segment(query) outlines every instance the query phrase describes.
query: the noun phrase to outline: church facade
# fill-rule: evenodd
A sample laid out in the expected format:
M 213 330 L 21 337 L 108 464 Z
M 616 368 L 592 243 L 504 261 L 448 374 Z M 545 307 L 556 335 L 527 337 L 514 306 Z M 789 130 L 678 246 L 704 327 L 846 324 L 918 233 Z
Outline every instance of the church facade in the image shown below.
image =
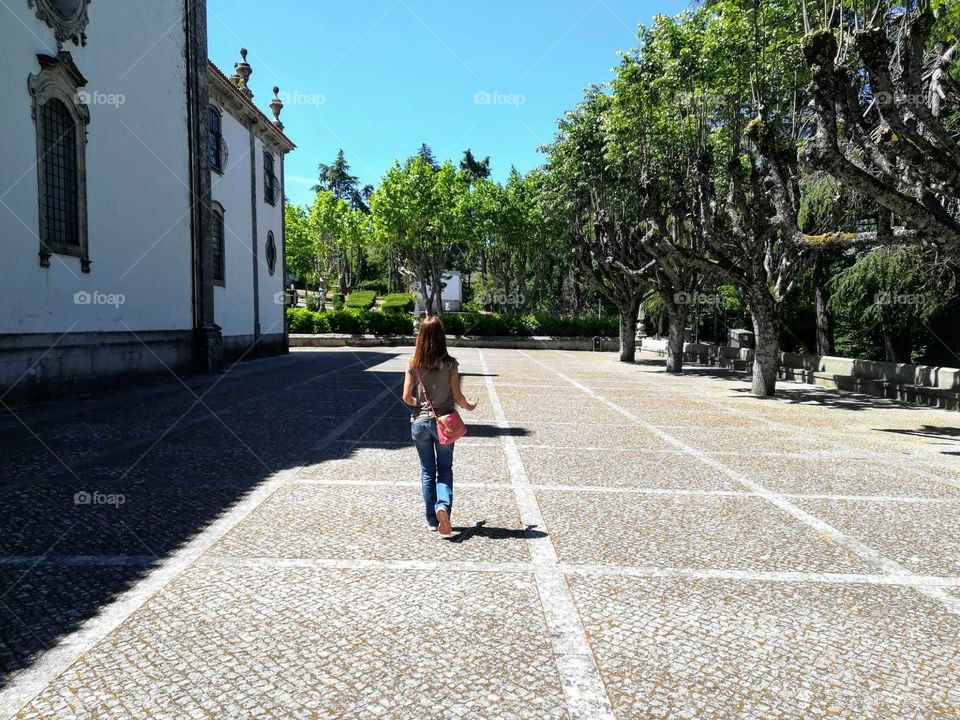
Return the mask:
M 11 0 L 7 9 L 15 15 L 0 25 L 0 43 L 6 51 L 0 81 L 5 101 L 0 149 L 0 237 L 5 260 L 0 293 L 0 396 L 5 402 L 47 397 L 76 388 L 111 384 L 174 372 L 216 372 L 232 359 L 285 351 L 283 197 L 283 157 L 294 148 L 278 118 L 282 107 L 275 93 L 271 119 L 254 105 L 245 57 L 229 78 L 207 60 L 205 3 L 186 0 L 162 3 L 132 3 L 121 0 Z

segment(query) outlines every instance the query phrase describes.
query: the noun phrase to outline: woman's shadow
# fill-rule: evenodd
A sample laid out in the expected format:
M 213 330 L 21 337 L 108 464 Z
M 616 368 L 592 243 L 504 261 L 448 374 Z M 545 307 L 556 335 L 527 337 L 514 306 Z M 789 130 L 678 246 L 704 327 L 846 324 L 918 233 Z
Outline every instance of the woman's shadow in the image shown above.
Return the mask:
M 472 526 L 462 527 L 454 527 L 455 534 L 448 542 L 461 543 L 475 537 L 480 537 L 494 540 L 515 539 L 534 539 L 546 537 L 547 533 L 535 529 L 537 525 L 529 525 L 524 529 L 511 529 L 496 527 L 488 527 L 485 519 Z

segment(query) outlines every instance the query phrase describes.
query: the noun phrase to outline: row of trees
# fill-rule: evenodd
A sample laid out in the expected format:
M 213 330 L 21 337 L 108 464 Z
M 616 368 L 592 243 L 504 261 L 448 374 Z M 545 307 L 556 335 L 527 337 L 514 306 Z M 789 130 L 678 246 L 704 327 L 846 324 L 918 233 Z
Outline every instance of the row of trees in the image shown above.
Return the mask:
M 425 144 L 416 154 L 390 168 L 377 187 L 360 188 L 341 151 L 332 165 L 321 164 L 315 200 L 309 208 L 288 206 L 286 219 L 288 269 L 318 291 L 322 306 L 331 289 L 343 297 L 361 278 L 385 277 L 392 291 L 414 285 L 420 290 L 425 306 L 440 311 L 439 295 L 445 271 L 456 270 L 476 274 L 475 289 L 491 301 L 486 303 L 519 313 L 534 310 L 562 312 L 564 285 L 569 285 L 571 266 L 565 221 L 550 214 L 541 172 L 524 176 L 512 169 L 505 184 L 490 180 L 490 158 L 477 159 L 468 148 L 459 165 L 438 162 Z
M 622 360 L 633 361 L 636 317 L 639 305 L 654 296 L 669 318 L 668 370 L 679 373 L 691 299 L 705 288 L 731 285 L 747 307 L 756 337 L 753 392 L 762 396 L 774 393 L 779 361 L 781 322 L 799 283 L 813 284 L 818 352 L 833 353 L 835 295 L 850 302 L 871 286 L 888 293 L 906 267 L 924 296 L 945 300 L 953 293 L 960 243 L 960 148 L 958 141 L 957 31 L 960 5 L 939 0 L 831 0 L 710 0 L 676 18 L 660 17 L 641 31 L 639 46 L 624 55 L 611 84 L 588 88 L 583 101 L 561 119 L 539 185 L 553 216 L 566 217 L 574 256 L 584 279 L 620 310 Z M 873 321 L 886 322 L 906 304 L 878 299 L 869 305 Z

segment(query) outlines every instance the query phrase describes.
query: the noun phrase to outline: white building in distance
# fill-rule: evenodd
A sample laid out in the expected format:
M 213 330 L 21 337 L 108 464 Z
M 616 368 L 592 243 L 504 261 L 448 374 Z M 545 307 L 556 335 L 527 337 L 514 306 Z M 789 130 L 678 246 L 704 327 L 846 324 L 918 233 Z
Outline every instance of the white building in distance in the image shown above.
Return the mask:
M 0 35 L 5 60 L 0 67 L 0 91 L 4 100 L 0 154 L 0 243 L 5 259 L 0 295 L 0 397 L 5 403 L 51 396 L 74 388 L 113 384 L 173 372 L 217 372 L 226 359 L 287 349 L 282 306 L 275 301 L 284 279 L 283 203 L 282 191 L 284 155 L 295 147 L 283 132 L 278 97 L 271 105 L 273 121 L 254 106 L 248 84 L 250 69 L 244 60 L 229 79 L 207 62 L 206 3 L 193 0 L 147 3 L 112 0 L 8 0 Z

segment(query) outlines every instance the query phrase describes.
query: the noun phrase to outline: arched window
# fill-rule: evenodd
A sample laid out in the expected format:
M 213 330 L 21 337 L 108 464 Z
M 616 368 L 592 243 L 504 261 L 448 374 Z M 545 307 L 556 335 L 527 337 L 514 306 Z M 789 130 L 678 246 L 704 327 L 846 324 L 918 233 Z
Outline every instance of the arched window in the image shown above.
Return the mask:
M 222 116 L 220 112 L 217 108 L 210 106 L 209 111 L 208 158 L 211 169 L 220 174 L 223 173 L 226 162 L 226 157 L 225 146 L 222 134 Z
M 277 259 L 277 249 L 274 234 L 272 231 L 268 231 L 265 253 L 268 271 L 271 276 L 275 275 Z
M 38 236 L 40 240 L 40 263 L 48 268 L 53 254 L 79 257 L 82 272 L 90 272 L 90 264 L 86 222 L 86 185 L 85 156 L 89 110 L 83 102 L 84 93 L 79 90 L 87 83 L 73 62 L 69 53 L 62 52 L 57 56 L 38 55 L 42 72 L 29 77 L 29 87 L 33 100 L 33 113 L 37 136 L 37 164 L 39 211 Z
M 224 207 L 215 201 L 212 205 L 212 229 L 211 234 L 213 283 L 222 287 L 225 286 L 225 232 Z

